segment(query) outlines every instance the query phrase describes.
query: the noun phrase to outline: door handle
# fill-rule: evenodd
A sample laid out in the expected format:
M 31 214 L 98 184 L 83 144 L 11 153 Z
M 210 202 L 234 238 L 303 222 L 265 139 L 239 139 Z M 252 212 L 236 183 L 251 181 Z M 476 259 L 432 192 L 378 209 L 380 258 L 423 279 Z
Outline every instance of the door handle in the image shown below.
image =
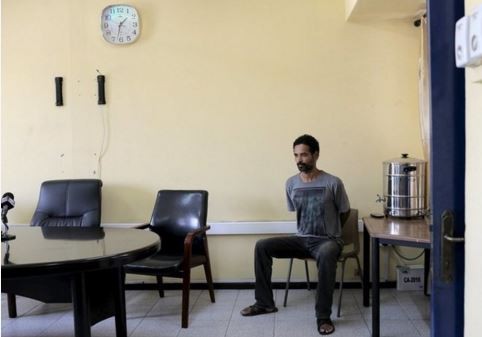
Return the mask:
M 448 235 L 444 235 L 444 239 L 451 242 L 456 243 L 464 242 L 465 240 L 465 238 L 463 237 L 452 237 Z
M 462 243 L 465 241 L 464 237 L 454 237 L 454 214 L 451 210 L 446 210 L 442 213 L 441 220 L 442 229 L 441 242 L 441 278 L 443 282 L 449 283 L 453 281 L 454 267 L 454 244 L 458 243 Z

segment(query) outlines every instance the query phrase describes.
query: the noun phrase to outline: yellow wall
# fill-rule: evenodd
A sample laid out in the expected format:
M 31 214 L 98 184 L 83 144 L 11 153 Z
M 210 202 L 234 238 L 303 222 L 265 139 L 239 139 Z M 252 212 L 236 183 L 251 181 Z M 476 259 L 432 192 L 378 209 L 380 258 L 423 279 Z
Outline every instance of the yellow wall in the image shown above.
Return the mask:
M 350 16 L 356 5 L 358 1 L 359 0 L 345 0 L 345 16 L 347 20 Z
M 352 21 L 377 20 L 402 19 L 412 20 L 412 21 L 422 16 L 426 10 L 426 0 L 405 0 L 401 1 L 397 0 L 345 0 L 346 17 Z
M 464 336 L 478 336 L 482 328 L 482 324 L 479 313 L 482 300 L 482 290 L 480 286 L 482 282 L 482 271 L 481 264 L 482 248 L 480 241 L 482 234 L 480 207 L 482 203 L 482 135 L 480 131 L 480 125 L 482 125 L 482 66 L 466 69 L 466 215 L 465 250 L 466 254 L 465 279 L 465 323 Z M 482 4 L 481 0 L 465 0 L 465 15 L 470 15 L 474 7 Z
M 210 191 L 209 221 L 238 220 L 286 220 L 294 217 L 285 210 L 284 181 L 296 171 L 290 147 L 294 138 L 303 133 L 311 133 L 319 139 L 321 147 L 319 167 L 343 178 L 353 207 L 359 208 L 361 216 L 382 209 L 375 201 L 376 194 L 382 192 L 382 161 L 406 152 L 419 159 L 422 155 L 418 123 L 417 70 L 419 50 L 419 30 L 409 21 L 355 23 L 345 22 L 344 1 L 290 0 L 128 1 L 141 12 L 142 32 L 138 42 L 127 46 L 112 46 L 102 39 L 99 22 L 101 10 L 112 2 L 88 0 L 3 0 L 2 5 L 2 53 L 1 176 L 2 191 L 13 191 L 17 204 L 10 216 L 11 223 L 28 223 L 37 201 L 40 182 L 48 179 L 100 177 L 103 181 L 103 222 L 141 222 L 149 219 L 156 191 L 165 188 L 202 188 Z M 214 270 L 217 279 L 252 279 L 252 249 L 257 236 L 222 236 L 211 239 Z M 107 106 L 97 106 L 96 69 L 106 76 Z M 54 76 L 64 76 L 64 107 L 55 107 Z M 100 165 L 98 160 L 104 133 L 108 146 Z M 103 119 L 108 132 L 103 133 Z

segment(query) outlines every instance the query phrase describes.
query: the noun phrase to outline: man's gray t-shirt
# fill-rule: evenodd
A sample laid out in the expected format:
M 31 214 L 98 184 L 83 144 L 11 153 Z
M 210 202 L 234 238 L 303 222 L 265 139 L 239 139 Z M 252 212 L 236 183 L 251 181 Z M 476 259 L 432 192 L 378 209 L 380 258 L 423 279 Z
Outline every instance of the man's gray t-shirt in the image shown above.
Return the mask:
M 286 190 L 288 210 L 297 212 L 297 225 L 298 235 L 305 236 L 311 236 L 335 238 L 340 238 L 341 234 L 340 213 L 344 213 L 349 211 L 350 207 L 349 201 L 342 181 L 337 177 L 322 171 L 320 175 L 312 181 L 308 182 L 303 182 L 299 174 L 289 178 L 286 183 Z

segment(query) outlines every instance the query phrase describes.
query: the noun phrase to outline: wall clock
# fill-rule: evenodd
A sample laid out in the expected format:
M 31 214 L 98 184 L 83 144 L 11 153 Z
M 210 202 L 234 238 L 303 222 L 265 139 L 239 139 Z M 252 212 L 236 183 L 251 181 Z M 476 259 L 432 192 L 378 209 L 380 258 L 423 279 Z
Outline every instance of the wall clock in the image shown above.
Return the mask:
M 108 42 L 114 44 L 128 44 L 136 41 L 140 33 L 140 18 L 138 12 L 133 6 L 121 4 L 114 4 L 103 9 L 101 19 L 101 28 L 104 39 Z

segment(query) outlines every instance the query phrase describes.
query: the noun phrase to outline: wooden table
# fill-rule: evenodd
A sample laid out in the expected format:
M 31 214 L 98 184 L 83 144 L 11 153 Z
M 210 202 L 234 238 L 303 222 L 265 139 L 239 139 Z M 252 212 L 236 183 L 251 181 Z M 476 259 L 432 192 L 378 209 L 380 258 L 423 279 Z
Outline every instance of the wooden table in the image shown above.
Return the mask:
M 16 239 L 2 243 L 2 267 L 1 290 L 9 295 L 9 299 L 14 299 L 13 294 L 29 297 L 48 303 L 73 303 L 75 337 L 91 337 L 90 326 L 114 315 L 117 337 L 127 336 L 125 305 L 123 265 L 151 255 L 159 250 L 160 244 L 159 236 L 151 232 L 134 229 L 78 227 L 49 227 L 11 226 L 11 233 L 16 234 Z M 14 306 L 9 309 L 9 317 L 16 317 L 16 311 Z
M 424 287 L 426 292 L 429 267 L 431 240 L 429 225 L 426 220 L 422 218 L 414 219 L 405 219 L 390 217 L 378 218 L 368 217 L 364 217 L 363 256 L 364 273 L 363 274 L 363 302 L 364 306 L 369 306 L 370 266 L 370 249 L 371 253 L 372 301 L 372 337 L 380 337 L 380 307 L 379 276 L 380 272 L 379 259 L 379 254 L 380 244 L 385 244 L 423 248 L 425 251 L 425 274 Z

